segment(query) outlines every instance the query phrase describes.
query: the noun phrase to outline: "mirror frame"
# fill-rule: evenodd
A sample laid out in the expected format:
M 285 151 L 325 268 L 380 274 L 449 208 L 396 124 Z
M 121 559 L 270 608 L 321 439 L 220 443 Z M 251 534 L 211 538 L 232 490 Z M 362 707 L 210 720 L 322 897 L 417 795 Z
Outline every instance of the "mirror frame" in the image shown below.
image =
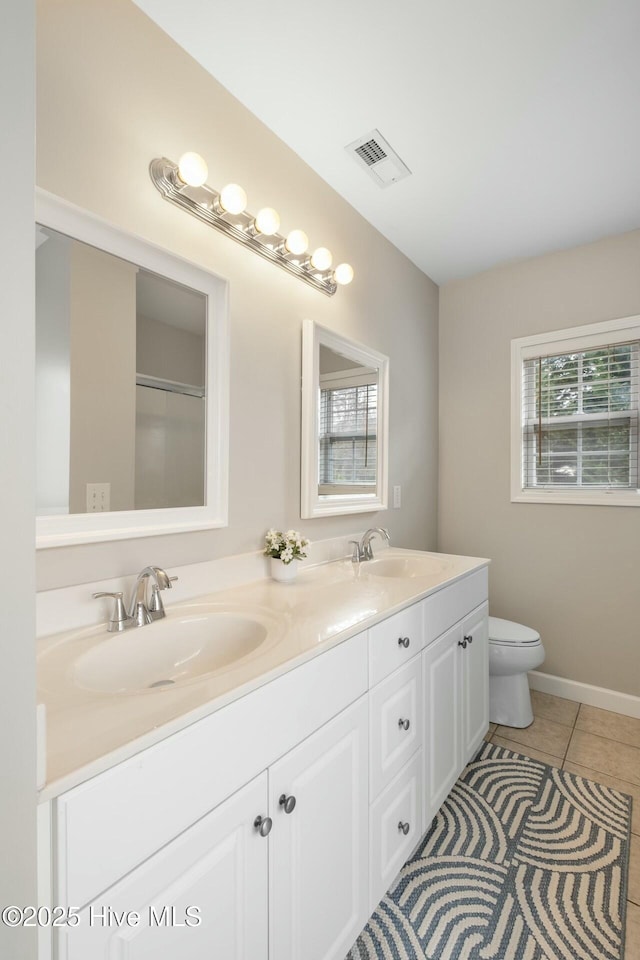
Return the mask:
M 39 188 L 36 192 L 36 222 L 155 273 L 207 295 L 206 345 L 205 506 L 116 511 L 100 513 L 66 514 L 36 517 L 36 547 L 41 548 L 170 534 L 226 526 L 228 521 L 229 369 L 228 281 L 146 240 L 127 233 L 80 208 Z
M 307 318 L 303 326 L 302 379 L 301 480 L 301 518 L 309 518 L 387 510 L 388 486 L 388 399 L 389 357 L 336 333 Z M 375 493 L 320 495 L 318 491 L 318 468 L 319 462 L 318 431 L 319 358 L 321 345 L 347 357 L 363 366 L 378 369 L 377 477 Z

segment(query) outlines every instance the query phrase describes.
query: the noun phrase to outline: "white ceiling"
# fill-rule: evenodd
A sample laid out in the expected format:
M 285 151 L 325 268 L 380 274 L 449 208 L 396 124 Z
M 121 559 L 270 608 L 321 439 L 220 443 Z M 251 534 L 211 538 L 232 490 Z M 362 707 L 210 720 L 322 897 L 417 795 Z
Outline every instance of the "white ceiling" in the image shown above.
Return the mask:
M 139 0 L 137 4 L 418 266 L 438 283 L 474 273 L 501 262 L 574 245 L 640 227 L 640 0 L 330 0 L 316 3 L 284 0 Z M 385 189 L 379 188 L 343 147 L 376 127 L 412 170 L 412 176 Z

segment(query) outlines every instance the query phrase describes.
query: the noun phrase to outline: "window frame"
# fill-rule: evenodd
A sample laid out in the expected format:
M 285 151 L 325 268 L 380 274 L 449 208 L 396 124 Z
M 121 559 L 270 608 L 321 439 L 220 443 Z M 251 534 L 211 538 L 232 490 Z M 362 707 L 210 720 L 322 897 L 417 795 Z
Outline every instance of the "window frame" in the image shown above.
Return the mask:
M 302 353 L 302 413 L 301 436 L 301 518 L 308 518 L 377 512 L 388 508 L 389 358 L 373 349 L 342 336 L 308 318 L 303 322 Z M 375 491 L 371 492 L 322 495 L 319 491 L 318 472 L 319 442 L 318 444 L 320 346 L 326 347 L 365 368 L 373 368 L 378 371 L 377 424 L 377 481 Z
M 640 339 L 640 314 L 628 317 L 559 330 L 511 340 L 511 502 L 627 506 L 640 506 L 640 489 L 612 489 L 524 488 L 524 464 L 523 403 L 523 361 L 543 355 L 558 355 L 596 350 L 605 346 Z

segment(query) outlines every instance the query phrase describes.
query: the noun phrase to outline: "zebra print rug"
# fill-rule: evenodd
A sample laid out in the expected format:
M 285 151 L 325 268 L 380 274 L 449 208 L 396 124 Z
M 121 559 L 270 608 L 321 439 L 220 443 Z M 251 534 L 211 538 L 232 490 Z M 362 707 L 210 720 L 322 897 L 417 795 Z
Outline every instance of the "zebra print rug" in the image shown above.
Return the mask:
M 346 960 L 567 960 L 620 960 L 623 956 L 631 803 L 626 795 L 494 745 L 485 744 L 457 782 L 415 854 L 377 908 Z

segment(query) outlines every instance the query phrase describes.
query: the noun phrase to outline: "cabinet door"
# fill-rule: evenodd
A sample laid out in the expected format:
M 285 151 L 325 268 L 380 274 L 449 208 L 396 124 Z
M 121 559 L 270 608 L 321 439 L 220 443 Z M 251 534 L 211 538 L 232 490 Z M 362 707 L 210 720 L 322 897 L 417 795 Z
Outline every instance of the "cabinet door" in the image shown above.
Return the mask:
M 267 814 L 267 774 L 263 773 L 82 910 L 79 924 L 73 928 L 60 928 L 57 955 L 61 960 L 195 960 L 268 960 L 268 842 L 254 827 L 255 817 Z
M 488 655 L 488 606 L 485 604 L 463 621 L 462 632 L 467 644 L 463 651 L 462 661 L 463 667 L 462 675 L 463 679 L 463 764 L 469 761 L 479 746 L 486 732 L 489 721 L 489 678 Z
M 429 828 L 430 823 L 458 776 L 461 766 L 462 721 L 461 686 L 462 654 L 460 624 L 447 632 L 426 648 L 423 654 L 424 708 L 425 723 L 423 744 L 424 762 L 425 829 Z
M 367 788 L 368 720 L 367 700 L 365 696 L 348 708 L 284 757 L 269 770 L 270 814 L 274 822 L 270 840 L 270 881 L 271 957 L 280 960 L 342 960 L 368 919 L 368 792 Z M 295 808 L 288 814 L 279 799 L 295 797 Z

